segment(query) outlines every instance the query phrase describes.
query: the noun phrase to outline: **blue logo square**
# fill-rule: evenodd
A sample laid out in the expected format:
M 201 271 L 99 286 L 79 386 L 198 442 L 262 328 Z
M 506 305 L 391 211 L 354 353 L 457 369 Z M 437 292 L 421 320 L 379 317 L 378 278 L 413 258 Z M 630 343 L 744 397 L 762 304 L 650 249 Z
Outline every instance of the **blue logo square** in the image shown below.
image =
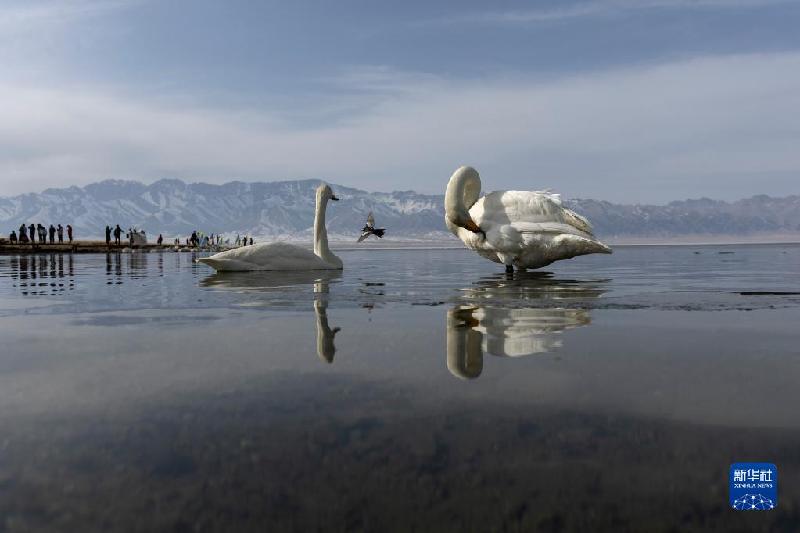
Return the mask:
M 770 510 L 776 507 L 778 502 L 777 496 L 778 492 L 778 474 L 777 467 L 771 463 L 734 463 L 730 466 L 729 475 L 729 499 L 732 509 L 747 511 L 757 511 Z

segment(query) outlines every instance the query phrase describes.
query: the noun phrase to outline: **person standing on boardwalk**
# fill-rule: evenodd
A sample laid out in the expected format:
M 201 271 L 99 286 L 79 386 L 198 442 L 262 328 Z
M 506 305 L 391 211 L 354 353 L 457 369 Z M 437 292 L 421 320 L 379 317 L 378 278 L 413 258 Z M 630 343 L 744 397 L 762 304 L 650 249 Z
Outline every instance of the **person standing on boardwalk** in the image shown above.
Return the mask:
M 63 243 L 64 231 L 64 229 L 62 225 L 58 224 L 56 231 L 57 231 L 58 240 L 59 244 Z
M 157 243 L 159 246 L 162 245 L 163 241 L 163 237 L 162 234 L 159 234 L 157 239 Z
M 111 238 L 111 234 L 112 230 L 110 226 L 107 225 L 105 228 L 105 238 L 107 246 L 110 246 Z
M 67 230 L 67 234 L 69 243 L 72 244 L 73 238 L 73 229 L 71 225 L 69 223 L 66 228 Z
M 32 222 L 29 226 L 29 230 L 30 238 L 32 244 L 36 242 L 36 227 Z
M 51 224 L 50 224 L 48 232 L 49 232 L 49 240 L 50 244 L 55 244 L 55 240 L 56 228 Z
M 28 241 L 27 233 L 27 229 L 24 223 L 20 225 L 19 232 L 19 239 L 20 243 L 27 243 Z
M 47 240 L 47 230 L 40 222 L 37 226 L 39 241 L 40 243 L 45 244 L 46 244 Z
M 121 243 L 121 237 L 122 231 L 119 225 L 120 224 L 117 224 L 113 231 L 115 239 L 115 244 L 120 245 Z
M 13 229 L 10 234 L 9 240 L 11 245 L 17 244 L 17 236 L 15 231 Z

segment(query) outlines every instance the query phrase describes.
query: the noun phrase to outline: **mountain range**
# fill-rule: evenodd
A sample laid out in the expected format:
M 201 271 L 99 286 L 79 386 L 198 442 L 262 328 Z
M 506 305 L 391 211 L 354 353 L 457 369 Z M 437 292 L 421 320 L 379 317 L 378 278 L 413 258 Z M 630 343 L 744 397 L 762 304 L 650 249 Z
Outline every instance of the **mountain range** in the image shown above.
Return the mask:
M 188 183 L 175 179 L 163 179 L 150 184 L 133 181 L 107 180 L 80 187 L 75 186 L 0 198 L 0 227 L 6 234 L 23 223 L 72 224 L 79 239 L 100 237 L 106 224 L 143 228 L 151 235 L 162 233 L 167 238 L 184 237 L 196 229 L 209 233 L 244 234 L 264 238 L 306 238 L 310 235 L 314 214 L 315 189 L 321 181 L 309 180 L 246 183 L 237 181 L 222 184 Z M 774 197 L 759 195 L 732 203 L 705 198 L 672 202 L 665 205 L 627 205 L 588 199 L 565 200 L 566 205 L 589 218 L 599 238 L 614 241 L 642 239 L 661 240 L 685 237 L 754 236 L 765 235 L 800 236 L 800 196 Z M 371 192 L 331 184 L 340 201 L 328 208 L 328 228 L 333 238 L 350 238 L 359 232 L 369 211 L 373 211 L 378 225 L 388 228 L 388 235 L 397 239 L 439 239 L 449 235 L 444 227 L 443 195 L 426 195 L 411 191 Z

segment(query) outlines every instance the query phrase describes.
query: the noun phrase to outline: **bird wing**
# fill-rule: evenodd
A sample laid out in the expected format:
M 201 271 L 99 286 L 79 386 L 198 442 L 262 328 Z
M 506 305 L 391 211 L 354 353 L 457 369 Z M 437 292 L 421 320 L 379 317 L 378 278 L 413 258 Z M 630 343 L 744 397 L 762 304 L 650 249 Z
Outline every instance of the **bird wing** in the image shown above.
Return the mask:
M 357 242 L 359 243 L 365 240 L 370 234 L 369 232 L 362 232 L 361 236 L 358 238 Z
M 587 219 L 563 206 L 559 195 L 545 191 L 496 191 L 488 194 L 473 206 L 470 213 L 477 208 L 477 217 L 473 216 L 477 224 L 486 231 L 488 225 L 500 226 L 510 224 L 521 228 L 527 226 L 535 227 L 540 224 L 565 224 L 579 231 L 592 235 L 592 229 Z
M 370 211 L 367 217 L 367 225 L 371 227 L 374 227 L 375 223 L 374 218 L 372 211 Z

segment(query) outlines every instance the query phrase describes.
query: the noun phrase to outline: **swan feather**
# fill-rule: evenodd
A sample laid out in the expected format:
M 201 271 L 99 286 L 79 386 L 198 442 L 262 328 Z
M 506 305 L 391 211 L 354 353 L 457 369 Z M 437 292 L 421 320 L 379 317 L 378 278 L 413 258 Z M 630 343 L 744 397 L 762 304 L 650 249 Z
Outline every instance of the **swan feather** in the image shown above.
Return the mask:
M 522 268 L 538 268 L 559 260 L 592 253 L 612 253 L 610 248 L 594 238 L 591 225 L 586 218 L 563 206 L 560 195 L 547 191 L 494 191 L 479 198 L 475 191 L 480 189 L 480 179 L 477 171 L 469 167 L 461 167 L 451 176 L 445 201 L 447 227 L 469 247 L 483 257 L 495 262 Z
M 220 253 L 210 257 L 199 258 L 198 261 L 209 265 L 217 270 L 228 271 L 250 271 L 254 270 L 277 271 L 308 270 L 324 270 L 341 269 L 341 266 L 324 261 L 311 250 L 297 245 L 281 242 L 274 243 L 264 243 L 241 247 Z
M 209 265 L 219 271 L 293 271 L 316 270 L 339 270 L 343 268 L 342 261 L 329 250 L 325 220 L 325 213 L 328 200 L 338 200 L 328 185 L 323 183 L 316 189 L 316 204 L 314 226 L 314 247 L 313 251 L 303 247 L 283 242 L 255 244 L 221 252 L 209 257 L 197 259 L 198 261 Z

